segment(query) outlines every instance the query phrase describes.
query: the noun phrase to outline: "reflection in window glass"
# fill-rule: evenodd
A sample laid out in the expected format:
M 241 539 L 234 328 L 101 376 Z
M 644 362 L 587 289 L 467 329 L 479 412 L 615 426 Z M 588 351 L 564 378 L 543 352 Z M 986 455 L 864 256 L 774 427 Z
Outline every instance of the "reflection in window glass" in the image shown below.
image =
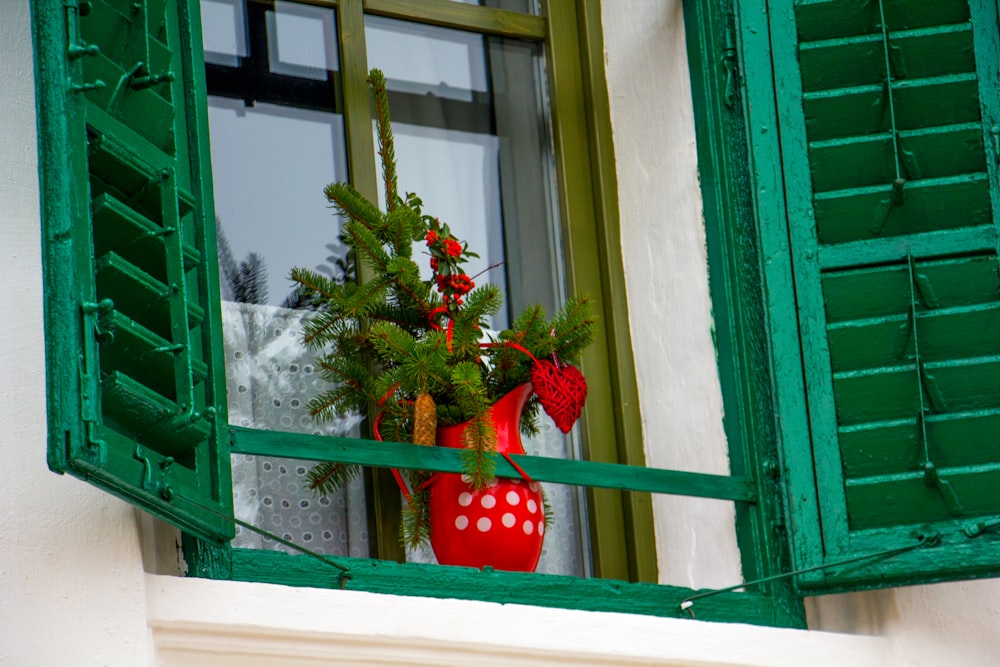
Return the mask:
M 550 313 L 561 299 L 563 283 L 552 185 L 553 163 L 541 55 L 537 45 L 371 16 L 365 18 L 369 65 L 386 73 L 392 115 L 400 190 L 416 192 L 425 203 L 425 212 L 438 217 L 482 256 L 478 262 L 470 262 L 469 274 L 490 270 L 475 281 L 499 284 L 506 294 L 509 310 L 493 320 L 495 330 L 506 326 L 511 315 L 531 303 L 542 303 Z M 555 518 L 546 536 L 538 572 L 580 575 L 588 573 L 583 496 L 577 488 L 549 484 L 544 487 Z M 576 440 L 563 436 L 547 418 L 541 419 L 541 436 L 525 440 L 528 453 L 560 458 L 576 457 Z M 411 560 L 433 561 L 430 552 L 409 553 Z
M 259 254 L 266 262 L 265 286 L 268 298 L 260 301 L 274 305 L 284 304 L 293 290 L 288 274 L 294 266 L 304 266 L 337 276 L 336 262 L 343 255 L 338 241 L 339 223 L 327 206 L 322 190 L 327 183 L 347 179 L 346 154 L 342 116 L 266 103 L 246 107 L 242 101 L 211 97 L 209 113 L 217 217 L 235 258 L 241 261 L 251 253 Z M 223 284 L 224 294 L 234 298 L 232 286 Z
M 313 352 L 304 349 L 300 337 L 308 311 L 296 309 L 288 274 L 293 266 L 307 266 L 341 278 L 343 250 L 338 241 L 339 221 L 330 211 L 321 191 L 326 184 L 347 178 L 344 126 L 331 86 L 338 68 L 333 11 L 278 1 L 273 7 L 259 3 L 232 5 L 229 13 L 210 9 L 219 0 L 205 0 L 206 46 L 224 52 L 207 58 L 210 134 L 219 238 L 229 418 L 232 424 L 262 429 L 357 436 L 357 416 L 319 425 L 309 416 L 307 402 L 325 384 L 318 379 Z M 236 516 L 303 546 L 325 554 L 361 557 L 369 556 L 364 489 L 360 479 L 343 491 L 321 499 L 308 489 L 305 476 L 312 462 L 234 455 L 232 462 Z M 240 528 L 232 544 L 239 548 L 289 549 Z M 233 51 L 224 39 L 235 15 L 244 35 L 240 40 L 247 48 Z
M 553 166 L 540 56 L 536 45 L 372 16 L 366 17 L 366 39 L 370 66 L 382 69 L 387 76 L 401 190 L 418 192 L 427 212 L 440 218 L 482 255 L 480 262 L 469 267 L 471 275 L 495 266 L 477 280 L 498 283 L 508 296 L 508 310 L 493 323 L 497 329 L 507 325 L 509 313 L 538 302 L 551 312 L 561 299 L 563 282 L 552 192 Z
M 274 12 L 268 12 L 268 45 L 269 67 L 271 72 L 324 81 L 328 78 L 328 72 L 339 71 L 339 56 L 336 48 L 336 27 L 332 10 L 279 1 L 274 3 Z
M 203 0 L 201 4 L 203 27 L 203 40 L 206 62 L 233 65 L 238 64 L 238 59 L 247 55 L 244 6 L 242 0 Z

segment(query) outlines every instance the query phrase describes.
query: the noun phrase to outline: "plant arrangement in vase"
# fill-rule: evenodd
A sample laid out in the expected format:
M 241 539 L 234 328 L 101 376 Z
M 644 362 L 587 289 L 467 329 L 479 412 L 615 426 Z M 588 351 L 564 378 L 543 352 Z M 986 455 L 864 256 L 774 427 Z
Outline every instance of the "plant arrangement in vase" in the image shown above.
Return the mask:
M 348 183 L 332 183 L 323 192 L 343 219 L 343 237 L 353 262 L 368 269 L 364 282 L 336 281 L 314 271 L 293 269 L 292 280 L 317 311 L 304 330 L 304 342 L 319 354 L 318 365 L 332 387 L 311 400 L 310 411 L 318 420 L 356 411 L 373 416 L 372 431 L 377 439 L 462 448 L 463 475 L 394 470 L 404 496 L 403 541 L 413 547 L 429 539 L 440 563 L 514 570 L 535 569 L 545 528 L 542 491 L 530 478 L 499 480 L 495 477 L 496 456 L 524 452 L 518 433 L 536 433 L 540 408 L 545 410 L 563 432 L 568 432 L 579 416 L 586 396 L 586 380 L 572 364 L 594 337 L 595 321 L 587 296 L 572 297 L 550 321 L 539 305 L 528 307 L 515 318 L 509 329 L 490 334 L 488 324 L 504 303 L 498 286 L 477 283 L 462 268 L 475 254 L 439 220 L 423 213 L 421 200 L 413 193 L 399 194 L 385 80 L 380 70 L 371 70 L 368 80 L 375 100 L 377 135 L 387 210 L 383 212 Z M 312 488 L 324 494 L 344 485 L 357 474 L 357 466 L 327 462 L 315 465 L 308 475 Z M 417 261 L 428 262 L 433 277 L 424 279 Z

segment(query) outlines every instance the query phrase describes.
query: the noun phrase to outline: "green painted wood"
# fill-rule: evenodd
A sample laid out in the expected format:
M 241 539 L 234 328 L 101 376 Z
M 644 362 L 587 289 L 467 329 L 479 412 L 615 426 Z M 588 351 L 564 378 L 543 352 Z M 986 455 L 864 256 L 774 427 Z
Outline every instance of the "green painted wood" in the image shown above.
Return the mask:
M 826 192 L 881 185 L 892 182 L 896 175 L 892 167 L 893 155 L 892 133 L 884 133 L 824 141 L 811 142 L 809 147 L 814 192 Z M 979 123 L 967 123 L 959 125 L 928 128 L 899 132 L 900 149 L 907 155 L 907 164 L 915 178 L 932 179 L 979 173 L 984 163 L 984 147 L 982 127 Z
M 749 182 L 749 157 L 746 151 L 748 128 L 743 113 L 744 93 L 740 84 L 744 79 L 732 3 L 685 2 L 684 14 L 706 232 L 711 292 L 731 470 L 732 475 L 752 477 L 757 488 L 758 502 L 736 504 L 736 526 L 744 580 L 754 580 L 787 571 L 788 556 L 781 517 L 781 496 L 775 464 L 777 458 L 767 341 L 758 333 L 765 328 L 761 284 L 759 245 Z M 804 628 L 804 609 L 789 580 L 777 580 L 761 586 L 772 599 L 777 613 L 783 614 L 794 625 Z
M 373 131 L 374 114 L 370 88 L 366 81 L 370 70 L 367 57 L 363 0 L 340 0 L 338 7 L 338 35 L 344 102 L 344 118 L 350 180 L 353 186 L 371 201 L 378 201 L 378 193 L 382 186 Z M 405 552 L 399 539 L 401 524 L 401 498 L 391 474 L 385 470 L 366 470 L 365 475 L 366 505 L 369 509 L 368 518 L 369 549 L 371 554 L 379 558 L 401 562 L 405 560 Z M 358 268 L 360 281 L 371 279 L 371 269 L 362 263 Z
M 926 483 L 922 472 L 899 473 L 885 476 L 848 480 L 846 492 L 849 524 L 852 530 L 947 521 L 959 513 L 963 519 L 992 516 L 998 512 L 994 491 L 1000 482 L 1000 466 L 994 463 L 983 466 L 965 466 L 956 470 L 942 468 L 939 473 L 948 481 L 961 504 L 959 509 L 937 488 Z
M 489 7 L 464 4 L 453 0 L 421 0 L 417 3 L 413 0 L 365 0 L 365 11 L 372 14 L 461 30 L 466 30 L 483 34 L 532 40 L 541 40 L 546 38 L 546 23 L 544 18 L 516 12 Z
M 995 253 L 998 238 L 995 226 L 994 227 L 963 228 L 918 234 L 904 234 L 877 242 L 868 240 L 822 247 L 817 252 L 819 265 L 824 269 L 834 269 L 905 261 L 908 253 L 923 257 L 946 256 L 952 254 Z
M 199 110 L 205 104 L 198 19 L 184 0 L 149 0 L 132 5 L 113 0 L 98 0 L 86 4 L 35 2 L 35 37 L 40 134 L 40 172 L 48 200 L 43 207 L 43 235 L 46 270 L 47 363 L 49 388 L 50 464 L 57 472 L 70 472 L 210 540 L 230 538 L 233 526 L 213 514 L 194 511 L 176 501 L 189 497 L 224 514 L 231 511 L 228 453 L 220 424 L 225 425 L 224 387 L 212 372 L 218 368 L 219 330 L 204 317 L 218 291 L 214 265 L 214 218 L 207 164 L 207 121 Z
M 675 587 L 601 579 L 583 579 L 571 577 L 435 566 L 412 563 L 403 564 L 357 559 L 338 559 L 349 568 L 346 580 L 342 581 L 337 570 L 306 557 L 273 552 L 237 550 L 231 552 L 232 579 L 246 581 L 262 581 L 287 585 L 356 590 L 378 593 L 452 599 L 479 600 L 504 604 L 527 604 L 547 607 L 650 615 L 690 619 L 690 614 L 680 609 L 680 602 L 697 591 Z M 698 620 L 751 623 L 766 625 L 789 626 L 789 619 L 776 612 L 769 598 L 756 593 L 727 593 L 698 601 L 691 611 Z
M 327 460 L 380 467 L 417 468 L 443 472 L 461 472 L 461 451 L 439 447 L 424 447 L 413 444 L 258 430 L 232 426 L 231 430 L 231 448 L 234 453 L 252 454 L 312 460 Z M 513 454 L 513 459 L 535 480 L 594 487 L 666 493 L 744 501 L 751 501 L 755 498 L 752 486 L 747 480 L 731 477 L 589 461 L 559 459 Z M 520 474 L 509 462 L 501 458 L 497 462 L 497 475 L 517 478 Z
M 916 418 L 890 421 L 872 422 L 841 428 L 839 434 L 846 476 L 850 479 L 922 470 L 921 443 L 922 431 Z M 943 468 L 986 465 L 996 460 L 995 452 L 988 444 L 994 438 L 1000 423 L 1000 410 L 989 409 L 966 412 L 956 412 L 927 416 L 924 421 L 928 441 L 935 454 L 935 464 Z
M 884 79 L 884 57 L 881 35 L 866 34 L 854 37 L 800 43 L 800 66 L 803 73 L 803 91 L 836 89 L 854 85 L 875 84 L 881 85 Z M 892 61 L 907 78 L 925 78 L 975 70 L 971 25 L 967 23 L 949 25 L 938 25 L 922 29 L 890 32 L 893 45 Z
M 907 0 L 895 2 L 768 2 L 774 77 L 772 92 L 762 85 L 759 101 L 776 94 L 786 204 L 782 226 L 787 226 L 795 295 L 772 302 L 772 321 L 796 311 L 808 403 L 795 406 L 809 417 L 813 472 L 790 468 L 788 508 L 793 540 L 813 547 L 794 549 L 796 567 L 802 568 L 879 550 L 930 523 L 961 532 L 962 521 L 996 515 L 1000 509 L 992 491 L 998 458 L 986 456 L 1000 396 L 997 361 L 1000 315 L 998 294 L 995 163 L 990 157 L 992 116 L 985 114 L 996 97 L 996 62 L 982 54 L 997 52 L 997 14 L 983 2 Z M 955 554 L 966 549 L 960 540 L 936 552 L 941 575 L 923 567 L 907 572 L 901 558 L 847 572 L 812 573 L 798 578 L 800 587 L 816 591 L 965 576 Z M 1000 569 L 1000 553 L 990 539 L 980 539 L 976 566 L 967 569 L 968 577 Z M 800 383 L 778 374 L 778 395 L 798 394 Z M 754 154 L 767 155 L 774 145 L 764 137 Z M 880 11 L 886 12 L 888 48 L 883 44 Z M 785 456 L 805 448 L 786 439 Z M 819 523 L 805 506 L 814 500 L 819 506 Z M 869 540 L 878 526 L 882 544 Z
M 788 46 L 772 40 L 768 4 L 762 0 L 738 3 L 739 54 L 746 98 L 747 138 L 752 151 L 748 161 L 751 167 L 751 190 L 758 227 L 765 312 L 781 314 L 767 320 L 766 348 L 774 384 L 773 407 L 775 438 L 780 456 L 778 467 L 784 492 L 784 510 L 789 538 L 789 559 L 796 564 L 822 562 L 823 547 L 811 448 L 802 445 L 810 441 L 797 321 L 788 315 L 795 312 L 795 294 L 788 234 L 783 222 L 787 216 L 778 127 L 777 86 L 796 85 L 793 78 L 789 84 L 774 79 L 772 59 L 790 55 Z M 791 18 L 787 6 L 778 17 L 787 25 Z
M 856 531 L 852 538 L 852 544 L 859 553 L 871 553 L 889 548 L 911 545 L 922 535 L 930 538 L 925 546 L 889 559 L 837 569 L 830 569 L 823 583 L 823 590 L 830 592 L 871 589 L 899 585 L 907 585 L 915 581 L 936 582 L 996 576 L 996 550 L 1000 541 L 1000 536 L 997 532 L 998 516 L 994 515 L 967 521 L 950 520 L 923 524 L 909 531 L 886 528 Z

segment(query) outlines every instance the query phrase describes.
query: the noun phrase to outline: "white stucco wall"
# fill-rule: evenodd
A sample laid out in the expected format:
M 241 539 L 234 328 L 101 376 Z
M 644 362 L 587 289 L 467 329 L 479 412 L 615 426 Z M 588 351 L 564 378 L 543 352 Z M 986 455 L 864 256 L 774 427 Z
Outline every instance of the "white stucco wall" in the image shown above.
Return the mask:
M 136 517 L 133 509 L 77 480 L 50 474 L 44 464 L 45 437 L 40 230 L 29 13 L 27 0 L 4 0 L 0 29 L 0 285 L 0 397 L 0 458 L 5 474 L 0 503 L 0 665 L 14 667 L 62 665 L 162 666 L 342 664 L 421 664 L 476 664 L 841 665 L 1000 665 L 1000 583 L 993 581 L 957 583 L 824 598 L 809 605 L 812 626 L 879 637 L 793 631 L 451 601 L 424 601 L 348 592 L 312 590 L 146 575 L 143 571 Z M 623 239 L 632 318 L 647 446 L 653 464 L 711 472 L 725 472 L 721 409 L 711 339 L 703 237 L 696 181 L 694 143 L 679 0 L 609 0 L 606 4 L 607 59 L 621 191 Z M 656 505 L 661 565 L 669 581 L 721 586 L 737 577 L 729 508 L 662 499 Z
M 603 4 L 607 74 L 615 145 L 625 273 L 647 463 L 654 467 L 728 475 L 721 390 L 717 376 L 709 294 L 705 232 L 702 220 L 693 116 L 681 1 L 617 0 Z M 735 540 L 733 503 L 684 497 L 654 495 L 660 581 L 686 587 L 726 587 L 740 582 L 739 556 Z

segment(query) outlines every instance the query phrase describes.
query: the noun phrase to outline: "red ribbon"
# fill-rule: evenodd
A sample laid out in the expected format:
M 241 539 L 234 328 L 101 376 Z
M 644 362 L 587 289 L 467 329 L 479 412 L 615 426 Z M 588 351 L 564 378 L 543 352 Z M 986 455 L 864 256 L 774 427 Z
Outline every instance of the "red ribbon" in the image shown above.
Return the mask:
M 411 496 L 410 492 L 397 468 L 390 468 L 396 482 L 408 504 L 412 504 Z M 380 442 L 384 441 L 380 433 L 379 428 L 384 413 L 380 410 L 373 421 L 373 433 L 376 440 Z M 382 396 L 377 404 L 380 408 L 385 402 L 399 387 L 401 383 L 397 382 Z

